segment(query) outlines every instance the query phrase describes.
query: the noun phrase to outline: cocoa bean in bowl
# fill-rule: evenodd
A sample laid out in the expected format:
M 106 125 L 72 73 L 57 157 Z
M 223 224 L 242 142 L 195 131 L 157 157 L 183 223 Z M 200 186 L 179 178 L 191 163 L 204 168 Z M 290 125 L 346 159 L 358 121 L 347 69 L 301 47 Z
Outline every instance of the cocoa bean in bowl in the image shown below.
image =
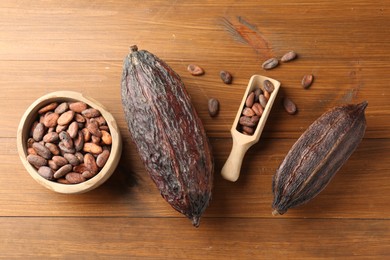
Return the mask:
M 21 118 L 17 133 L 17 147 L 20 158 L 27 171 L 36 182 L 53 191 L 68 194 L 74 194 L 87 192 L 103 184 L 112 174 L 118 165 L 122 149 L 121 137 L 115 119 L 99 102 L 78 92 L 66 91 L 59 91 L 42 96 L 32 103 Z

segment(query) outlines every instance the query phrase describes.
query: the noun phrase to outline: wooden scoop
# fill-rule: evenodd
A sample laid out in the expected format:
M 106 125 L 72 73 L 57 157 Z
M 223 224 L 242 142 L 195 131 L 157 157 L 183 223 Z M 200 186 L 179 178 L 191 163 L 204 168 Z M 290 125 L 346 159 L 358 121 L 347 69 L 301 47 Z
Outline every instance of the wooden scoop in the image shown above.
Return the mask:
M 247 150 L 254 144 L 258 142 L 271 109 L 280 87 L 280 82 L 270 78 L 259 75 L 253 75 L 250 80 L 244 95 L 231 129 L 231 133 L 233 140 L 233 144 L 231 152 L 225 164 L 222 169 L 221 173 L 223 177 L 227 180 L 234 182 L 239 178 L 242 161 Z M 238 124 L 248 95 L 253 91 L 260 87 L 264 91 L 263 82 L 268 79 L 274 86 L 274 91 L 271 93 L 268 101 L 261 116 L 255 131 L 252 135 L 247 135 L 240 132 L 237 129 Z

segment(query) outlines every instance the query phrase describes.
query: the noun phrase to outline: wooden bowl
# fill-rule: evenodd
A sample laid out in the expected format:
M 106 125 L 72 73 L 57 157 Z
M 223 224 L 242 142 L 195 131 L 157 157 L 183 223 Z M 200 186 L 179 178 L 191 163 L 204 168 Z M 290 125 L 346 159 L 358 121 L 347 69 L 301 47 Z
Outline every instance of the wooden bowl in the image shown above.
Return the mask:
M 22 117 L 17 132 L 17 147 L 20 158 L 27 171 L 35 181 L 47 188 L 58 193 L 73 194 L 83 193 L 91 190 L 103 184 L 112 174 L 118 165 L 122 150 L 122 143 L 120 134 L 115 120 L 111 114 L 97 101 L 78 92 L 66 91 L 59 91 L 44 95 L 31 104 Z M 39 175 L 37 171 L 27 160 L 27 142 L 32 125 L 38 115 L 38 110 L 44 106 L 56 101 L 60 103 L 66 101 L 80 101 L 84 102 L 91 107 L 99 110 L 101 114 L 105 119 L 109 128 L 112 139 L 111 150 L 110 155 L 106 163 L 100 171 L 93 177 L 81 183 L 75 184 L 63 184 L 48 180 Z

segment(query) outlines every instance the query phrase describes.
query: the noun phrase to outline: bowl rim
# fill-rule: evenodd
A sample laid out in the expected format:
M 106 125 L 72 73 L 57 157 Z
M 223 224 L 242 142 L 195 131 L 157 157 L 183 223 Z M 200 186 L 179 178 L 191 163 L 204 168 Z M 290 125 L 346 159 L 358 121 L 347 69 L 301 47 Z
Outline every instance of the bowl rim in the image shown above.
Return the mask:
M 33 179 L 43 186 L 55 192 L 67 194 L 75 194 L 87 192 L 103 184 L 114 172 L 119 162 L 122 151 L 122 142 L 120 133 L 116 121 L 112 115 L 101 103 L 94 99 L 79 92 L 71 91 L 55 91 L 42 96 L 35 100 L 26 110 L 21 118 L 17 131 L 17 148 L 19 156 L 23 164 L 27 171 Z M 80 101 L 84 102 L 91 107 L 99 110 L 101 114 L 105 119 L 109 128 L 112 139 L 111 150 L 110 155 L 106 163 L 100 171 L 93 177 L 81 183 L 75 184 L 62 184 L 48 180 L 39 175 L 37 171 L 27 160 L 27 146 L 28 134 L 34 121 L 34 116 L 38 115 L 38 110 L 43 106 L 51 103 L 55 101 Z

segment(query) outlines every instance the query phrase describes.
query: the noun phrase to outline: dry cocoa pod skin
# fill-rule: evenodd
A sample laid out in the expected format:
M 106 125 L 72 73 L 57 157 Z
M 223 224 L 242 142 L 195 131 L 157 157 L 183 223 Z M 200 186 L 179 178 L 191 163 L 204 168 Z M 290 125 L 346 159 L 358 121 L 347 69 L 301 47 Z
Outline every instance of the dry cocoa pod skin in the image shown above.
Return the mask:
M 364 112 L 368 103 L 365 101 L 359 104 L 346 105 L 336 107 L 326 112 L 315 121 L 301 136 L 292 147 L 274 175 L 272 187 L 274 198 L 272 206 L 274 215 L 283 214 L 290 208 L 296 207 L 308 202 L 321 192 L 331 180 L 336 173 L 348 159 L 358 146 L 363 138 L 366 127 L 366 122 Z
M 131 137 L 144 164 L 147 171 L 158 188 L 162 196 L 172 207 L 192 220 L 193 225 L 199 227 L 200 217 L 207 207 L 212 195 L 214 163 L 210 145 L 202 123 L 193 106 L 180 76 L 175 72 L 163 61 L 148 51 L 142 50 L 138 51 L 137 46 L 131 46 L 132 52 L 125 58 L 124 62 L 121 89 L 122 103 L 126 120 Z

